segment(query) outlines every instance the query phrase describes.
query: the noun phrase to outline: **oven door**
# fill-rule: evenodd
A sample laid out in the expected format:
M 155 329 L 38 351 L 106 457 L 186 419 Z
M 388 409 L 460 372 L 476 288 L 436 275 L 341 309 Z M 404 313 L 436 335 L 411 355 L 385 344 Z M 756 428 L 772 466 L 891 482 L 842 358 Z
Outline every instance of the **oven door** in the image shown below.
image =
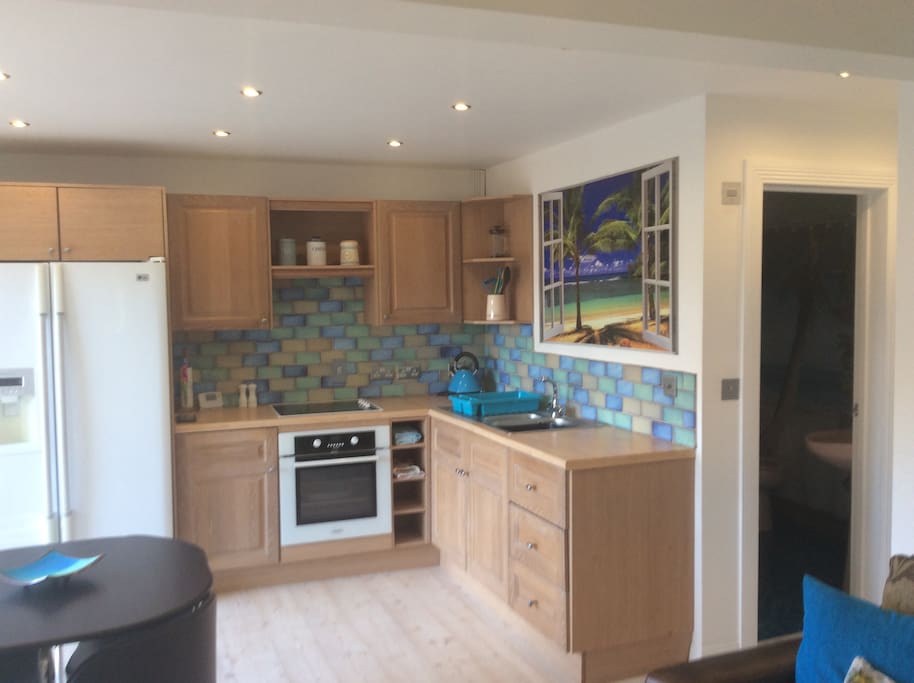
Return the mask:
M 378 449 L 374 454 L 354 457 L 341 457 L 297 462 L 294 456 L 280 457 L 280 539 L 283 546 L 392 533 L 391 498 L 390 449 Z

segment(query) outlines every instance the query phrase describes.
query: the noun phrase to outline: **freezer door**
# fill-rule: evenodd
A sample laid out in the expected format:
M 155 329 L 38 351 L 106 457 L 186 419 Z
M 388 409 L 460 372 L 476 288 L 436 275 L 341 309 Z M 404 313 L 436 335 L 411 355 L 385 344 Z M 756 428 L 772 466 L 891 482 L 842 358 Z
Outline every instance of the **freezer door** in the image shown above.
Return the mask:
M 0 264 L 0 314 L 2 318 L 2 333 L 0 337 L 0 549 L 53 542 L 57 535 L 57 522 L 55 514 L 53 453 L 49 448 L 48 408 L 51 398 L 48 392 L 48 265 L 35 263 Z
M 65 537 L 77 539 L 121 534 L 147 534 L 165 536 L 173 535 L 169 379 L 170 358 L 167 326 L 165 263 L 91 263 L 69 262 L 52 265 L 52 289 L 62 295 L 54 304 L 54 317 L 62 343 L 61 361 L 65 398 L 67 507 L 63 528 Z

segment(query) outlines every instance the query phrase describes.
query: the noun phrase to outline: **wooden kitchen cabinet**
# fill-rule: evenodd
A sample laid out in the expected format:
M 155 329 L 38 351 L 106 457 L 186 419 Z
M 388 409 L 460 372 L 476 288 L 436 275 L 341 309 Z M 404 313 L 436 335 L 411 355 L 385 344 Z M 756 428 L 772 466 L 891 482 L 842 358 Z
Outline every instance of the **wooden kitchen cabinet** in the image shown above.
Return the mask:
M 206 551 L 211 568 L 216 571 L 276 564 L 279 560 L 279 526 L 277 434 L 275 429 L 245 429 L 241 430 L 176 434 L 176 533 L 179 538 L 199 545 Z
M 375 280 L 365 287 L 369 295 L 367 319 L 380 325 L 460 322 L 462 318 L 461 297 L 460 238 L 460 204 L 455 202 L 399 201 L 378 201 L 375 206 L 377 257 L 377 268 Z
M 694 464 L 690 457 L 619 462 L 607 456 L 605 465 L 569 469 L 496 437 L 490 439 L 469 423 L 432 417 L 432 435 L 434 544 L 441 550 L 442 560 L 464 570 L 505 600 L 518 615 L 566 650 L 581 654 L 581 681 L 624 679 L 654 667 L 687 660 L 692 633 Z
M 437 423 L 433 428 L 432 462 L 433 466 L 433 542 L 441 550 L 442 560 L 465 570 L 478 581 L 503 599 L 507 597 L 508 562 L 507 449 L 482 438 L 467 433 L 450 425 Z
M 533 323 L 533 293 L 534 281 L 533 258 L 533 195 L 511 195 L 498 197 L 483 197 L 465 200 L 461 206 L 462 272 L 462 300 L 463 320 L 468 323 L 479 324 Z M 504 292 L 509 320 L 492 321 L 486 320 L 486 291 L 481 284 L 489 278 L 495 278 L 500 268 L 510 268 L 511 278 Z M 505 249 L 503 254 L 493 256 L 490 229 L 499 225 L 504 231 Z
M 250 197 L 169 194 L 167 198 L 169 229 L 169 262 L 172 326 L 181 330 L 258 329 L 270 327 L 272 300 L 269 253 L 268 206 L 266 198 Z
M 144 260 L 165 256 L 164 216 L 164 199 L 162 188 L 136 187 L 60 187 L 57 191 L 58 196 L 61 260 L 84 261 Z
M 69 186 L 14 184 L 2 184 L 0 188 L 0 261 L 141 261 L 165 255 L 164 190 L 156 187 L 96 186 Z

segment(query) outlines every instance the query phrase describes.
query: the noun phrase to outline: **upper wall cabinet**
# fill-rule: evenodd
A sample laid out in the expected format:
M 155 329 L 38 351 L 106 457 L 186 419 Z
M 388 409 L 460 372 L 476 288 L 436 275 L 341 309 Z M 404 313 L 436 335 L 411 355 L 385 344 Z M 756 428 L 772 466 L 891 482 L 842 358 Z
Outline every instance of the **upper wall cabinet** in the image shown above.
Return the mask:
M 164 219 L 164 193 L 162 188 L 146 187 L 58 186 L 44 185 L 0 185 L 0 260 L 11 261 L 57 260 L 88 261 L 144 260 L 165 255 Z
M 169 266 L 172 307 L 172 324 L 175 329 L 191 330 L 244 329 L 268 328 L 271 323 L 271 294 L 268 217 L 268 204 L 266 198 L 198 195 L 172 195 L 167 196 L 169 231 Z
M 367 320 L 379 325 L 457 322 L 462 321 L 460 257 L 460 204 L 455 202 L 396 201 L 378 201 L 375 210 L 377 242 L 377 271 L 373 286 L 366 289 L 373 293 L 369 296 Z
M 513 195 L 501 197 L 486 197 L 467 200 L 462 203 L 461 218 L 462 222 L 463 318 L 465 322 L 480 323 L 533 322 L 533 199 L 531 195 Z M 486 320 L 486 294 L 491 292 L 494 285 L 482 286 L 484 282 L 496 280 L 500 270 L 503 276 L 510 272 L 510 279 L 504 289 L 507 319 Z M 499 230 L 500 239 L 496 241 L 491 233 L 493 229 Z

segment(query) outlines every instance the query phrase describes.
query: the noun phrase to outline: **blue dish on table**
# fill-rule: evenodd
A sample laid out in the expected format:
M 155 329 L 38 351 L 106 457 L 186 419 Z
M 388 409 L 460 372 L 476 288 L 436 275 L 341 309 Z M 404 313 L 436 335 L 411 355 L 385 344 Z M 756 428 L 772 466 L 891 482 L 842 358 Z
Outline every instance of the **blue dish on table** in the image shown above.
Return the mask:
M 89 557 L 73 557 L 51 550 L 36 560 L 18 567 L 0 570 L 0 579 L 12 584 L 22 586 L 29 586 L 38 584 L 52 578 L 65 579 L 78 573 L 93 565 L 103 557 L 104 553 Z

